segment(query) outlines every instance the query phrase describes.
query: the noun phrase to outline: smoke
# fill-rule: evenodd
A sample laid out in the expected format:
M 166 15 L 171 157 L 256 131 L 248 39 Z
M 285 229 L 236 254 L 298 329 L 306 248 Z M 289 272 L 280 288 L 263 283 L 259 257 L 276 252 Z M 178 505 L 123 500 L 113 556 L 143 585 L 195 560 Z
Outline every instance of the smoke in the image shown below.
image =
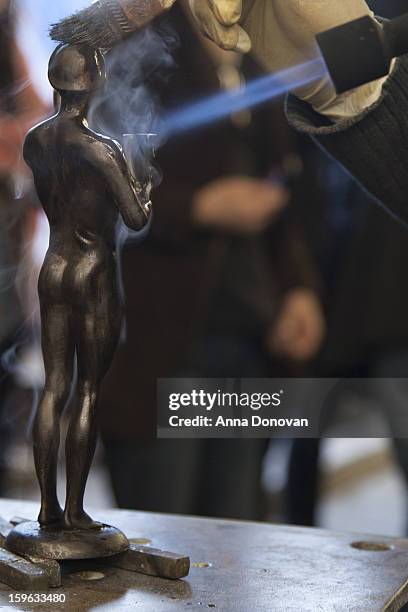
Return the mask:
M 166 20 L 161 20 L 160 25 L 146 27 L 143 31 L 135 34 L 122 44 L 108 53 L 105 58 L 107 75 L 105 86 L 93 96 L 88 115 L 89 126 L 95 131 L 110 137 L 119 143 L 124 151 L 130 172 L 148 197 L 152 188 L 158 186 L 162 179 L 161 170 L 154 162 L 155 153 L 159 147 L 163 145 L 166 135 L 163 129 L 163 110 L 159 92 L 162 85 L 167 82 L 177 68 L 174 58 L 174 53 L 179 44 L 178 35 Z M 138 232 L 133 232 L 120 223 L 118 227 L 118 247 L 122 246 L 125 241 L 141 242 L 147 234 L 147 228 Z
M 127 134 L 155 134 L 154 148 L 158 148 L 171 136 L 218 121 L 244 109 L 253 107 L 313 82 L 327 74 L 327 68 L 321 58 L 282 71 L 276 74 L 263 76 L 250 82 L 235 90 L 224 91 L 168 112 L 163 109 L 158 92 L 163 82 L 169 79 L 177 68 L 173 55 L 179 42 L 177 33 L 165 21 L 159 28 L 149 27 L 109 53 L 107 57 L 107 81 L 104 90 L 96 94 L 90 112 L 90 125 L 96 131 L 106 134 L 123 143 L 123 136 Z M 139 145 L 139 157 L 149 156 L 149 149 Z
M 131 135 L 140 135 L 134 139 L 132 148 L 127 147 L 127 153 L 131 154 L 129 161 L 130 170 L 146 175 L 152 172 L 154 151 L 163 144 L 165 137 L 162 127 L 163 111 L 159 93 L 160 86 L 168 80 L 177 68 L 174 58 L 174 52 L 179 43 L 178 36 L 168 23 L 162 22 L 160 26 L 146 28 L 106 55 L 107 78 L 105 87 L 93 97 L 88 117 L 90 127 L 96 131 L 116 139 L 124 148 L 126 140 L 129 145 Z M 156 187 L 161 179 L 159 169 L 153 170 L 153 183 Z

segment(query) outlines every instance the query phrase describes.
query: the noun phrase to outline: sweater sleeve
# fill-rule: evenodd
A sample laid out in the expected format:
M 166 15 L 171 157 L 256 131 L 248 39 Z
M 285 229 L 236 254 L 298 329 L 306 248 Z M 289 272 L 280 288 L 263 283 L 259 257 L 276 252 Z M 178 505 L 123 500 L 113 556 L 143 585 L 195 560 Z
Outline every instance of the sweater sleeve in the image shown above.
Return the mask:
M 390 213 L 408 225 L 408 55 L 397 61 L 394 69 L 384 85 L 382 95 L 378 101 L 358 116 L 335 123 L 331 122 L 313 110 L 311 106 L 292 95 L 287 98 L 286 110 L 289 121 L 294 128 L 310 135 L 320 146 L 345 167 L 375 199 L 387 208 Z

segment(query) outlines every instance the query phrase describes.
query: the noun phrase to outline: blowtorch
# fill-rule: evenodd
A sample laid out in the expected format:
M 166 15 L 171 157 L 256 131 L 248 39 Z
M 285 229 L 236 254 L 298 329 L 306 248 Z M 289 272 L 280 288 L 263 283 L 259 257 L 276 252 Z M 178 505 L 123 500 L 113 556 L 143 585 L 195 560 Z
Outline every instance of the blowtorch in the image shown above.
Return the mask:
M 379 21 L 372 17 L 366 16 L 318 34 L 316 38 L 329 72 L 338 94 L 343 93 L 352 89 L 388 75 L 392 60 L 408 53 L 408 13 L 394 19 Z

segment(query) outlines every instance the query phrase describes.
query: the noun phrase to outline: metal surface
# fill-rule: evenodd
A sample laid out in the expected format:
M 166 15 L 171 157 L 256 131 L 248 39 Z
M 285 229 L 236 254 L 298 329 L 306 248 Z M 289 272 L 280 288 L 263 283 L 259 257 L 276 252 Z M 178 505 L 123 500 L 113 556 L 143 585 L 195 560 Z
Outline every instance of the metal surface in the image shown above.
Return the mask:
M 54 588 L 60 587 L 62 582 L 60 565 L 57 561 L 30 556 L 25 554 L 24 558 L 31 563 L 37 566 L 43 570 L 47 576 L 48 580 L 48 586 Z M 14 517 L 7 521 L 0 516 L 0 548 L 4 548 L 6 539 L 9 534 L 15 525 L 26 521 L 17 517 Z M 17 577 L 9 584 L 14 584 L 16 588 L 24 589 L 26 583 L 24 575 L 21 581 L 17 581 Z M 8 575 L 3 568 L 3 580 L 7 582 Z M 10 561 L 10 557 L 6 556 L 3 560 L 4 565 L 7 565 L 7 561 Z M 14 525 L 12 521 L 16 521 Z
M 49 81 L 54 89 L 58 91 L 64 90 L 65 91 L 88 92 L 97 89 L 100 83 L 104 81 L 105 77 L 105 66 L 104 59 L 100 51 L 84 48 L 79 49 L 74 46 L 62 46 L 60 45 L 51 56 L 49 63 L 48 74 Z
M 129 549 L 129 543 L 125 535 L 118 529 L 105 525 L 100 529 L 70 530 L 65 531 L 58 528 L 41 528 L 37 522 L 24 522 L 13 529 L 6 539 L 5 546 L 9 551 L 21 556 L 39 557 L 44 559 L 67 560 L 91 559 L 116 555 Z
M 166 551 L 155 549 L 148 546 L 139 546 L 132 543 L 128 551 L 117 556 L 104 560 L 103 563 L 108 566 L 153 576 L 158 576 L 169 579 L 180 579 L 185 577 L 189 574 L 190 566 L 190 559 L 184 555 L 181 555 Z
M 60 565 L 57 561 L 50 559 L 46 559 L 33 556 L 25 555 L 25 557 L 27 560 L 41 568 L 47 575 L 48 579 L 48 586 L 51 588 L 59 588 L 62 584 L 61 569 Z
M 87 113 L 91 98 L 90 92 L 103 82 L 104 72 L 102 55 L 85 49 L 59 48 L 52 56 L 50 63 L 51 80 L 61 96 L 61 106 L 57 115 L 32 129 L 27 136 L 24 147 L 24 157 L 33 172 L 37 192 L 50 224 L 50 242 L 39 279 L 39 295 L 41 307 L 42 343 L 46 380 L 33 429 L 35 465 L 42 496 L 39 523 L 43 526 L 57 525 L 62 530 L 100 529 L 101 525 L 93 521 L 83 510 L 83 496 L 97 441 L 96 416 L 100 385 L 113 357 L 121 330 L 122 308 L 118 285 L 116 241 L 119 217 L 133 230 L 141 229 L 148 221 L 150 208 L 142 202 L 143 196 L 136 189 L 136 181 L 130 174 L 122 151 L 115 142 L 91 131 L 87 123 Z M 77 361 L 76 401 L 72 411 L 66 442 L 67 495 L 64 513 L 59 504 L 56 489 L 56 470 L 60 436 L 60 418 L 72 390 L 75 356 Z
M 58 611 L 136 612 L 201 611 L 214 607 L 214 611 L 237 612 L 344 612 L 379 612 L 402 587 L 397 600 L 388 610 L 398 610 L 407 599 L 408 555 L 408 540 L 372 537 L 362 534 L 338 534 L 325 531 L 245 522 L 237 522 L 121 511 L 95 512 L 96 518 L 118 525 L 130 538 L 149 538 L 154 547 L 166 550 L 187 551 L 191 554 L 192 565 L 189 578 L 178 581 L 170 581 L 116 569 L 104 568 L 100 570 L 106 577 L 97 581 L 82 581 L 78 574 L 64 575 L 62 592 L 67 596 L 67 604 L 58 604 Z M 37 505 L 25 502 L 0 501 L 0 514 L 7 518 L 16 515 L 34 517 Z M 2 612 L 19 608 L 8 604 L 9 588 L 0 586 L 0 607 Z M 353 542 L 377 542 L 384 545 L 379 551 L 352 547 Z M 26 609 L 35 612 L 44 612 L 44 605 L 31 604 Z M 82 562 L 78 570 L 96 569 Z
M 90 572 L 76 572 L 73 566 L 73 575 L 81 579 L 96 580 L 104 579 L 105 575 L 95 571 L 99 563 L 110 568 L 115 567 L 129 571 L 173 580 L 186 577 L 189 573 L 190 561 L 188 557 L 170 552 L 155 549 L 135 543 L 129 548 L 129 543 L 126 537 L 116 529 L 106 526 L 101 530 L 72 531 L 66 532 L 41 528 L 38 524 L 27 519 L 15 517 L 7 521 L 0 517 L 0 531 L 3 535 L 0 541 L 0 549 L 8 546 L 21 558 L 7 555 L 9 551 L 4 550 L 2 577 L 4 583 L 21 591 L 34 588 L 26 578 L 25 572 L 15 572 L 16 565 L 26 560 L 35 565 L 34 574 L 40 567 L 48 578 L 48 587 L 56 589 L 62 585 L 62 570 L 67 572 L 67 563 L 77 560 L 91 559 L 94 566 Z M 18 527 L 13 530 L 12 520 Z M 93 557 L 98 550 L 98 559 Z M 40 556 L 34 556 L 33 551 Z
M 0 547 L 3 547 L 6 539 L 13 527 L 13 525 L 9 522 L 5 520 L 0 516 Z
M 408 52 L 408 13 L 395 19 L 385 20 L 381 23 L 370 16 L 365 16 L 321 33 L 315 36 L 338 94 L 343 93 L 352 89 L 388 75 L 392 59 L 404 55 Z
M 342 93 L 388 74 L 392 57 L 388 53 L 384 38 L 382 26 L 374 19 L 369 16 L 364 17 L 328 30 L 317 35 L 316 38 L 332 80 L 338 94 Z
M 17 590 L 47 590 L 49 586 L 49 579 L 46 571 L 34 564 L 6 550 L 0 548 L 0 582 L 6 583 Z

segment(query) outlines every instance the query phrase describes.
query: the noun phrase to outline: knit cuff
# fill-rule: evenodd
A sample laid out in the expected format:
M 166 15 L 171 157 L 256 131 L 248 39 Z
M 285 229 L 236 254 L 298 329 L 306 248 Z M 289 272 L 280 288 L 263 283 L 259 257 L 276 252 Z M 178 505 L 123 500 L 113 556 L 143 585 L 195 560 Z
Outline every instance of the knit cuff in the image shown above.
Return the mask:
M 312 136 L 318 144 L 343 165 L 361 184 L 369 192 L 393 214 L 408 224 L 408 55 L 396 61 L 396 66 L 384 85 L 382 94 L 378 101 L 362 113 L 354 117 L 334 123 L 313 110 L 311 106 L 292 95 L 287 98 L 286 111 L 290 124 L 296 129 Z

